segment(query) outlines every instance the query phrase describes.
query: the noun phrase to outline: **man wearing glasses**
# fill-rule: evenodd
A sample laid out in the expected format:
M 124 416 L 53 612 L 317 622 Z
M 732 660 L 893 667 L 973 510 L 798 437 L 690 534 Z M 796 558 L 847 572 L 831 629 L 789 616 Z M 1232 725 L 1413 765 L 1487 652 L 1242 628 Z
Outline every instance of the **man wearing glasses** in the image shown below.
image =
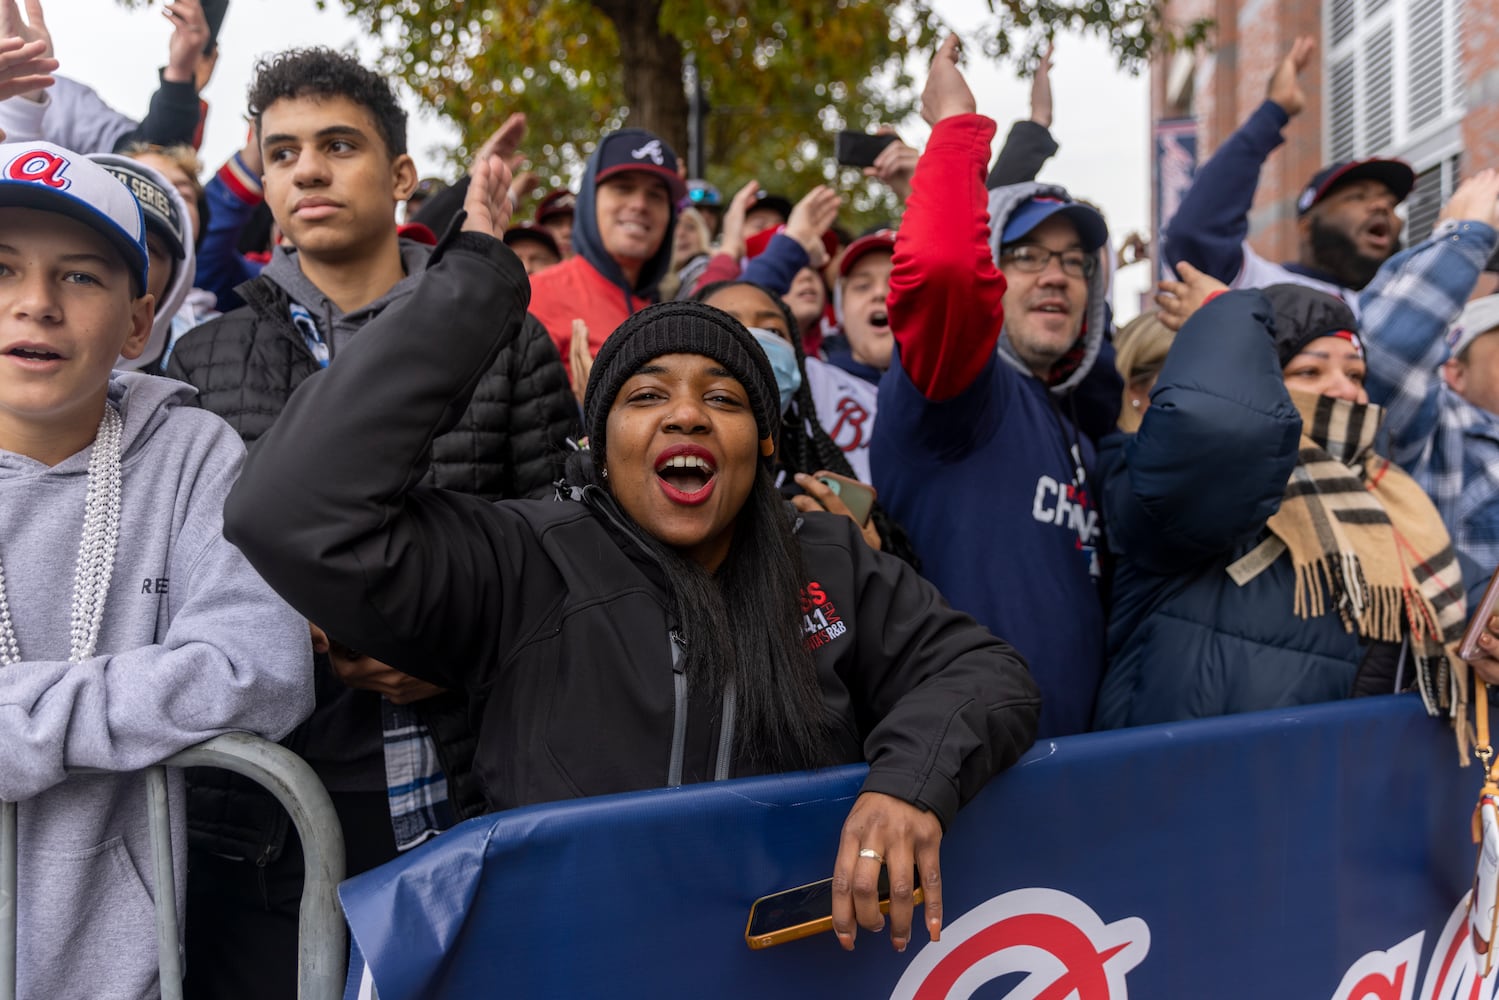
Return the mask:
M 1094 448 L 1078 427 L 1075 391 L 1099 358 L 1105 324 L 1105 278 L 1096 265 L 1108 233 L 1102 216 L 1053 185 L 1022 184 L 985 191 L 984 177 L 996 123 L 980 115 L 953 58 L 951 39 L 938 51 L 923 97 L 923 114 L 934 127 L 929 144 L 918 162 L 905 215 L 895 243 L 887 311 L 897 350 L 879 388 L 879 419 L 871 448 L 872 472 L 882 502 L 911 534 L 927 575 L 954 606 L 969 613 L 1024 654 L 1043 693 L 1042 737 L 1088 730 L 1104 661 L 1104 616 L 1098 588 L 1101 529 L 1090 477 Z

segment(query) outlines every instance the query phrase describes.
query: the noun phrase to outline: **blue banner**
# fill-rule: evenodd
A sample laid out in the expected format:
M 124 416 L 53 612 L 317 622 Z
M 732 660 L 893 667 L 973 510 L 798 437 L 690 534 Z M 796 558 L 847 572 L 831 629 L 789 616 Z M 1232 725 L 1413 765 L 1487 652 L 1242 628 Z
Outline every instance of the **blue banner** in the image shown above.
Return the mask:
M 397 861 L 345 883 L 341 893 L 353 933 L 382 1000 L 448 997 L 853 997 L 904 1000 L 1120 1000 L 1138 998 L 1433 1000 L 1493 996 L 1493 982 L 1475 983 L 1463 907 L 1476 856 L 1468 827 L 1480 780 L 1478 767 L 1461 768 L 1451 730 L 1424 715 L 1419 699 L 1406 695 L 1077 737 L 1041 743 L 962 811 L 941 846 L 946 927 L 938 944 L 918 933 L 905 954 L 894 953 L 885 934 L 860 933 L 855 953 L 843 953 L 830 933 L 755 952 L 743 938 L 750 906 L 759 897 L 829 876 L 841 825 L 861 783 L 862 767 L 736 781 L 545 805 L 474 819 Z

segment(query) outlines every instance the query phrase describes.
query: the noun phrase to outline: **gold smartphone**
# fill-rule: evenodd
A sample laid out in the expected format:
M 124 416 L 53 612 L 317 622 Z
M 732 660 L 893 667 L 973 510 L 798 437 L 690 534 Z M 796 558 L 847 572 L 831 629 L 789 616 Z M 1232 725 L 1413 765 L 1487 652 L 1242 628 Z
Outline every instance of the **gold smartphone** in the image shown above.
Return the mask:
M 867 524 L 876 498 L 876 492 L 874 488 L 856 479 L 830 472 L 826 472 L 816 477 L 827 487 L 848 507 L 855 521 L 861 525 Z
M 827 931 L 832 929 L 832 879 L 830 878 L 759 898 L 752 906 L 745 935 L 749 948 L 758 950 Z M 890 893 L 887 870 L 882 869 L 878 888 L 881 912 L 888 915 L 890 907 Z M 913 905 L 920 905 L 924 899 L 923 889 L 918 885 L 913 892 Z

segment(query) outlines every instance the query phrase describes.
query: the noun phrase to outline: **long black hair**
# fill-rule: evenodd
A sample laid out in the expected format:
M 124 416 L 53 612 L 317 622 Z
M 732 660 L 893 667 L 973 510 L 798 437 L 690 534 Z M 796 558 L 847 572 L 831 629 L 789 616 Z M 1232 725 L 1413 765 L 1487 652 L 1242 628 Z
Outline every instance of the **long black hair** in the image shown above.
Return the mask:
M 685 650 L 685 672 L 690 688 L 711 698 L 732 691 L 736 710 L 735 741 L 738 757 L 766 771 L 798 770 L 836 763 L 828 711 L 823 701 L 815 663 L 802 635 L 800 601 L 808 577 L 793 529 L 794 512 L 779 495 L 764 464 L 759 462 L 749 496 L 738 514 L 729 553 L 714 574 L 651 535 L 617 506 L 589 451 L 579 451 L 568 457 L 567 483 L 584 487 L 584 496 L 649 552 L 664 572 Z
M 746 286 L 761 292 L 777 305 L 786 319 L 790 342 L 795 351 L 802 381 L 783 416 L 777 455 L 781 466 L 789 476 L 798 473 L 811 475 L 824 470 L 857 479 L 857 475 L 843 451 L 831 438 L 818 418 L 807 372 L 806 359 L 796 319 L 789 305 L 769 289 L 752 282 L 740 280 L 727 280 L 707 284 L 692 296 L 694 301 L 704 302 L 719 291 L 738 286 Z M 911 540 L 901 525 L 876 502 L 871 512 L 871 519 L 880 536 L 884 551 L 919 569 L 920 564 Z

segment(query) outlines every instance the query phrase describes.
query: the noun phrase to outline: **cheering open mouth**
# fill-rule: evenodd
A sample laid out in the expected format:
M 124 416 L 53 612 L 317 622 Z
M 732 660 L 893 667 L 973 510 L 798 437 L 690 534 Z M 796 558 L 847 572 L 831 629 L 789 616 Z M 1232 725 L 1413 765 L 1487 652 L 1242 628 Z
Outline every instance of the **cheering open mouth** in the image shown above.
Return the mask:
M 654 469 L 662 489 L 669 500 L 684 505 L 696 505 L 705 502 L 711 495 L 716 484 L 716 460 L 709 450 L 696 445 L 682 444 L 667 448 L 656 459 Z

